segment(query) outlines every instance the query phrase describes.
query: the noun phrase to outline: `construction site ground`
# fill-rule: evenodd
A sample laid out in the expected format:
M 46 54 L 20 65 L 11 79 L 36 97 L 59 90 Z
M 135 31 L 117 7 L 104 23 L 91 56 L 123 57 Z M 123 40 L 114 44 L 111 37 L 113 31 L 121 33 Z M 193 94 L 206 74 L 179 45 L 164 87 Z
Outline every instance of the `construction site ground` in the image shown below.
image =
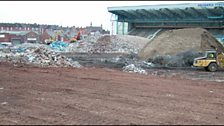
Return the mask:
M 210 73 L 203 70 L 159 69 L 155 68 L 146 70 L 151 74 L 147 75 L 143 75 L 132 73 L 123 72 L 117 69 L 92 67 L 74 68 L 41 68 L 20 64 L 15 66 L 11 64 L 0 62 L 0 124 L 115 124 L 191 124 L 224 124 L 224 86 L 222 80 L 224 73 L 222 70 L 218 72 Z M 220 80 L 218 82 L 214 80 Z

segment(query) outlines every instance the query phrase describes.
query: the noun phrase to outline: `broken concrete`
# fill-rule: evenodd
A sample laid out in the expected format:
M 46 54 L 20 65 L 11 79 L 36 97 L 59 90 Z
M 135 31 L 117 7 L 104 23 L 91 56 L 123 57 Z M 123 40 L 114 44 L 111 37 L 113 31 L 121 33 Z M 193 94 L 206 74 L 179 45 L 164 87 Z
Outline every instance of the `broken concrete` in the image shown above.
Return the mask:
M 110 35 L 107 35 L 100 37 L 97 41 L 93 46 L 92 50 L 90 50 L 94 53 L 124 53 L 128 54 L 133 53 L 137 54 L 138 53 L 140 49 L 142 49 L 145 44 L 149 41 L 149 39 L 141 37 L 126 35 L 116 35 L 108 36 Z
M 129 64 L 131 65 L 128 65 L 124 67 L 123 66 L 123 71 L 134 73 L 144 74 L 147 75 L 147 72 L 145 70 L 140 67 L 135 67 L 137 66 L 133 64 Z
M 16 47 L 14 47 L 11 49 L 1 50 L 0 53 L 0 61 L 4 62 L 19 63 L 30 64 L 43 67 L 81 67 L 81 65 L 76 61 L 72 61 L 71 59 L 67 58 L 52 50 L 44 45 L 38 44 L 23 44 Z

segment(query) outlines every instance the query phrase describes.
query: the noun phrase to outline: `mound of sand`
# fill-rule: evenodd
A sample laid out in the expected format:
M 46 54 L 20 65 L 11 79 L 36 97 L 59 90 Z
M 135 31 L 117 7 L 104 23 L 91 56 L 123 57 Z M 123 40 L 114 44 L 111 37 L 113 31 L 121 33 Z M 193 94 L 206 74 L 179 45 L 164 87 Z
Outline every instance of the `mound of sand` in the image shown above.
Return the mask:
M 187 28 L 183 29 L 173 30 L 166 31 L 154 38 L 155 39 L 149 42 L 151 43 L 147 43 L 139 53 L 139 57 L 143 59 L 152 58 L 163 55 L 174 55 L 179 53 L 182 52 L 190 50 L 197 51 L 203 51 L 208 49 L 212 49 L 216 48 L 223 51 L 223 47 L 207 30 L 200 28 Z

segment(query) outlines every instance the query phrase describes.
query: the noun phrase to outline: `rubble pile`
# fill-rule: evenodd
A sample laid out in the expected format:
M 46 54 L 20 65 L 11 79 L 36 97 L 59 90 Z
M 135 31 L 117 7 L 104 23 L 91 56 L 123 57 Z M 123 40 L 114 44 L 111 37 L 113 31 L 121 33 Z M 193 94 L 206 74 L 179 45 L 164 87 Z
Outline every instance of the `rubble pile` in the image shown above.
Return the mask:
M 53 67 L 76 67 L 78 68 L 82 66 L 77 62 L 67 58 L 63 56 L 49 48 L 43 45 L 43 46 L 39 44 L 22 44 L 17 48 L 15 47 L 11 49 L 0 50 L 0 61 L 7 62 L 18 63 L 29 64 L 37 66 L 46 67 L 46 66 Z
M 65 50 L 66 52 L 70 52 L 89 53 L 126 53 L 128 54 L 133 53 L 137 54 L 149 40 L 149 39 L 141 37 L 128 35 L 111 35 L 113 36 L 108 35 L 105 35 L 101 36 L 88 36 L 88 37 L 84 39 L 68 45 Z
M 50 46 L 51 48 L 57 51 L 65 51 L 65 49 L 69 44 L 65 42 L 59 41 L 57 41 L 50 44 Z
M 201 51 L 214 48 L 222 48 L 219 42 L 217 42 L 214 38 L 207 30 L 200 28 L 184 28 L 186 29 L 170 30 L 166 31 L 160 34 L 156 37 L 148 44 L 139 52 L 139 57 L 141 57 L 143 59 L 154 58 L 158 56 L 171 55 L 175 55 L 175 54 L 190 50 L 199 51 Z
M 116 35 L 108 36 L 110 35 L 105 35 L 101 37 L 97 40 L 97 41 L 93 46 L 91 52 L 96 53 L 126 53 L 128 54 L 133 53 L 137 54 L 138 53 L 140 49 L 142 49 L 145 44 L 149 41 L 149 39 L 141 37 L 128 35 Z
M 143 74 L 147 75 L 147 72 L 143 69 L 140 67 L 136 67 L 136 65 L 132 64 L 130 64 L 128 65 L 124 67 L 123 66 L 123 71 L 132 73 L 136 73 Z
M 82 40 L 80 40 L 74 43 L 69 44 L 68 47 L 65 48 L 66 53 L 67 52 L 71 52 L 86 53 L 91 53 L 92 48 L 94 44 L 100 36 L 88 36 Z

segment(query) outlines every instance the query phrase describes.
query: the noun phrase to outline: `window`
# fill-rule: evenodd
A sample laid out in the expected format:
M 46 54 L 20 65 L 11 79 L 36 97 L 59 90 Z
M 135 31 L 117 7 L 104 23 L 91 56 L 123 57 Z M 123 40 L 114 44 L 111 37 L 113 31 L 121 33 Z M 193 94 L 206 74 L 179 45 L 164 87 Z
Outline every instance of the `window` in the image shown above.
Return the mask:
M 215 53 L 208 53 L 208 58 L 213 58 L 211 59 L 215 58 L 216 58 L 216 57 Z

